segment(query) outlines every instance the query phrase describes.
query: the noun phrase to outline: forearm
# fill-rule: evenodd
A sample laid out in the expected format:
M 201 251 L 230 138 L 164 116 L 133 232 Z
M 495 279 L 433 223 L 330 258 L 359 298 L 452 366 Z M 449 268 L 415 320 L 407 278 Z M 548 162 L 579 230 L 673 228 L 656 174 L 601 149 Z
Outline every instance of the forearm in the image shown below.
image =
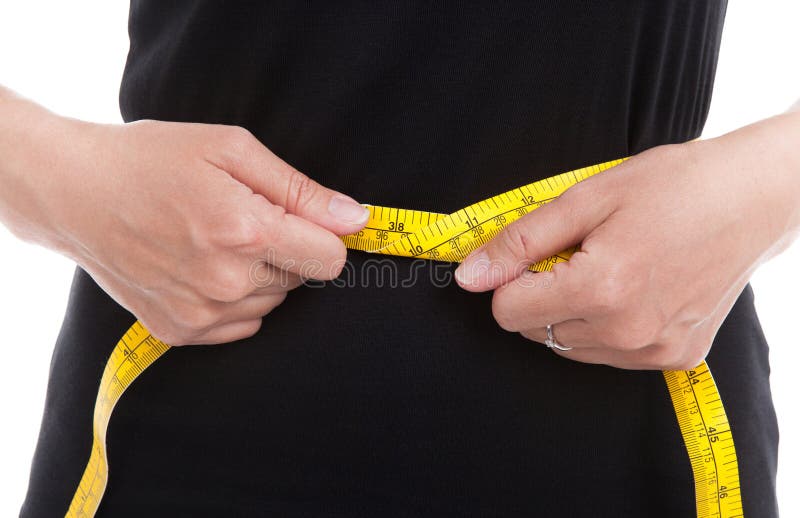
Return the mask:
M 765 241 L 762 260 L 767 260 L 784 250 L 800 233 L 800 104 L 796 104 L 787 113 L 770 118 L 745 127 L 723 136 L 719 140 L 726 143 L 720 148 L 727 163 L 729 177 L 723 180 L 735 188 L 748 190 L 749 207 L 741 215 L 742 219 L 748 218 L 758 223 L 757 227 Z
M 776 201 L 776 208 L 782 212 L 786 217 L 777 219 L 780 235 L 770 257 L 775 255 L 790 245 L 793 240 L 800 234 L 800 104 L 795 104 L 793 108 L 787 113 L 770 120 L 772 126 L 769 130 L 769 134 L 762 137 L 768 139 L 768 144 L 773 144 L 775 165 L 772 171 L 765 171 L 764 183 L 769 183 L 773 175 L 780 191 L 781 186 L 786 190 L 782 192 L 777 192 Z
M 53 194 L 58 192 L 57 182 L 65 181 L 60 164 L 64 157 L 64 145 L 70 142 L 69 132 L 78 124 L 58 116 L 33 102 L 18 95 L 4 87 L 0 86 L 0 185 L 0 222 L 20 238 L 63 252 L 66 244 L 61 238 L 56 220 L 51 209 L 54 203 Z

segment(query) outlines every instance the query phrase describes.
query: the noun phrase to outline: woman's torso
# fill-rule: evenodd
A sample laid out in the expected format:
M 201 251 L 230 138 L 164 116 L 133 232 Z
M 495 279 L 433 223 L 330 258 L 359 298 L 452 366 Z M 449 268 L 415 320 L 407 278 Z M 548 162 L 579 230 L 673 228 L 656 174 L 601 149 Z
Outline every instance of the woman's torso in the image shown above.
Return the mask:
M 452 268 L 388 258 L 394 276 L 365 267 L 367 255 L 351 251 L 347 282 L 295 289 L 252 338 L 224 346 L 175 348 L 139 378 L 114 411 L 108 437 L 111 477 L 99 516 L 516 516 L 689 516 L 695 510 L 691 471 L 662 376 L 657 372 L 633 372 L 570 362 L 517 335 L 502 331 L 491 318 L 490 294 L 472 295 L 445 281 Z M 238 2 L 133 0 L 131 8 L 131 48 L 120 95 L 123 117 L 231 124 L 245 126 L 279 156 L 327 186 L 373 204 L 449 212 L 490 195 L 566 170 L 635 153 L 656 145 L 689 140 L 700 134 L 709 107 L 725 1 L 613 2 Z M 89 455 L 92 405 L 105 358 L 133 319 L 78 269 L 65 323 L 55 350 L 44 419 L 23 516 L 49 516 L 66 508 Z M 773 513 L 776 429 L 769 393 L 767 351 L 747 289 L 722 328 L 709 359 L 731 419 L 740 457 L 745 508 L 752 517 Z

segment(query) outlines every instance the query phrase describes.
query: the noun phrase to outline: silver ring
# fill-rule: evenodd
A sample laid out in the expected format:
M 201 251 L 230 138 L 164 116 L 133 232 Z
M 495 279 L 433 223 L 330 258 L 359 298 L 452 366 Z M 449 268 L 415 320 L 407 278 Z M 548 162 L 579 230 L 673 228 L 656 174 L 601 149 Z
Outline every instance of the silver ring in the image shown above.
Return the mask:
M 546 327 L 547 338 L 545 340 L 545 344 L 548 348 L 555 349 L 562 351 L 569 351 L 574 348 L 561 345 L 555 338 L 553 332 L 553 326 L 549 324 Z

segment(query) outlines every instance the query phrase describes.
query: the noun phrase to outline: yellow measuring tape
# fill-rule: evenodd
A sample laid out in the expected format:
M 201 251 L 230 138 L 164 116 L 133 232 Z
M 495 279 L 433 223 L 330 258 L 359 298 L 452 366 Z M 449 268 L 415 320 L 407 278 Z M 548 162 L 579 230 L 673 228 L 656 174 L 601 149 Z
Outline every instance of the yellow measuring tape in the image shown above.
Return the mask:
M 621 159 L 565 173 L 523 186 L 476 203 L 449 215 L 405 209 L 369 206 L 370 218 L 363 231 L 342 237 L 348 248 L 383 254 L 456 262 L 493 238 L 508 224 L 555 198 L 576 183 L 619 164 Z M 690 371 L 665 371 L 664 375 L 693 471 L 698 518 L 729 518 L 742 516 L 742 509 L 737 459 L 732 435 L 721 399 L 710 371 L 705 363 Z M 119 341 L 106 364 L 96 399 L 93 421 L 93 443 L 89 461 L 66 515 L 70 518 L 95 516 L 105 489 L 109 473 L 106 451 L 106 431 L 113 408 L 123 393 L 143 371 L 171 347 L 151 335 L 138 320 Z M 556 262 L 567 261 L 574 248 L 530 266 L 533 271 L 548 271 Z

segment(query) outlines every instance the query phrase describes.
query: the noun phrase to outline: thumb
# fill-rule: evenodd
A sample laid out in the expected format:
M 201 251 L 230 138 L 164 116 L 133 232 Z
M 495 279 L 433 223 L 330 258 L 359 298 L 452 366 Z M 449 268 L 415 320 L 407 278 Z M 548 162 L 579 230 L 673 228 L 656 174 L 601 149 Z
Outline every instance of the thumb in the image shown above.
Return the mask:
M 469 254 L 455 272 L 455 278 L 463 289 L 477 292 L 495 289 L 519 277 L 531 264 L 547 258 L 581 242 L 592 230 L 603 222 L 609 213 L 608 203 L 598 202 L 602 197 L 588 196 L 590 190 L 579 184 L 564 192 L 560 197 L 513 222 L 488 243 Z M 581 183 L 590 183 L 592 178 Z
M 237 127 L 233 130 L 235 143 L 222 158 L 222 166 L 230 175 L 273 203 L 282 207 L 288 212 L 321 226 L 338 235 L 344 235 L 359 231 L 365 224 L 369 216 L 369 211 L 350 197 L 321 185 L 282 160 L 267 148 L 255 137 L 246 130 Z

